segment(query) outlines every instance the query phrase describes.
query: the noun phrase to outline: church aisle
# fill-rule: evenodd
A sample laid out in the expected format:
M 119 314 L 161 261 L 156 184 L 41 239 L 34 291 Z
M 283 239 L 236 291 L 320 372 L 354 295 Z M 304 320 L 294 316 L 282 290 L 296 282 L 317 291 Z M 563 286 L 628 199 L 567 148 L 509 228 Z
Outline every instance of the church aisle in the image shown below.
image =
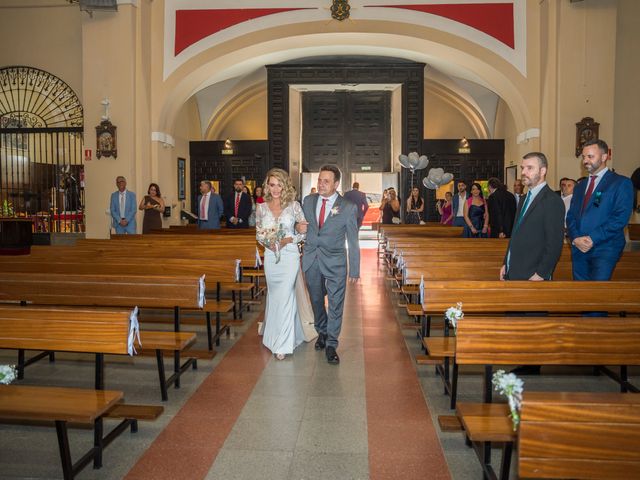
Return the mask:
M 451 478 L 409 354 L 390 301 L 382 272 L 378 268 L 375 249 L 363 249 L 361 283 L 348 289 L 339 349 L 341 364 L 337 366 L 328 365 L 323 352 L 316 352 L 312 344 L 302 344 L 291 358 L 276 362 L 262 346 L 253 326 L 241 338 L 150 447 L 125 478 L 134 480 L 179 478 L 192 479 L 299 479 L 346 478 L 360 479 L 425 478 L 440 479 Z

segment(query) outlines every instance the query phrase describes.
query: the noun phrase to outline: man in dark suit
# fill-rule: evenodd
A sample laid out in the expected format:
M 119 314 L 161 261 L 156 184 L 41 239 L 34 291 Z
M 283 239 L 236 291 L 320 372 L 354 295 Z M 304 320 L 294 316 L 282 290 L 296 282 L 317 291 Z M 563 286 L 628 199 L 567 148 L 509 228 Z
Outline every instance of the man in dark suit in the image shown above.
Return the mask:
M 343 197 L 351 202 L 356 205 L 357 209 L 357 218 L 358 228 L 362 227 L 363 220 L 367 211 L 369 207 L 365 193 L 359 191 L 359 182 L 354 182 L 352 186 L 352 190 L 348 191 L 344 193 Z
M 213 191 L 212 185 L 210 181 L 200 181 L 200 193 L 197 200 L 198 210 L 198 229 L 220 229 L 220 217 L 222 216 L 224 209 L 222 201 L 219 195 Z
M 516 213 L 516 218 L 500 275 L 500 280 L 530 280 L 535 281 L 550 280 L 561 253 L 564 234 L 564 205 L 560 197 L 549 188 L 545 180 L 548 167 L 546 156 L 539 152 L 531 152 L 524 156 L 521 167 L 521 179 L 528 188 L 527 196 L 522 200 Z
M 535 281 L 550 280 L 561 254 L 564 236 L 564 205 L 561 198 L 548 186 L 545 179 L 548 167 L 546 156 L 539 152 L 531 152 L 524 156 L 521 166 L 521 178 L 529 193 L 519 202 L 511 237 L 500 274 L 500 280 L 524 280 Z M 530 365 L 518 367 L 511 372 L 520 375 L 540 373 L 540 366 Z
M 516 204 L 517 208 L 520 204 L 521 199 L 525 196 L 524 193 L 524 187 L 523 183 L 521 179 L 515 179 L 513 187 L 514 191 L 514 195 L 516 202 Z
M 493 177 L 488 180 L 488 187 L 490 195 L 487 201 L 489 214 L 490 234 L 490 238 L 509 238 L 511 235 L 516 209 L 516 201 L 514 195 L 507 191 L 506 186 L 498 179 Z
M 234 193 L 226 198 L 224 205 L 224 213 L 227 220 L 226 224 L 228 228 L 248 228 L 248 219 L 251 213 L 252 203 L 249 195 L 243 192 L 244 183 L 242 179 L 235 179 L 233 185 Z
M 594 280 L 605 281 L 609 280 L 625 246 L 624 228 L 628 224 L 632 210 L 634 193 L 631 180 L 608 169 L 606 164 L 609 159 L 608 146 L 603 140 L 593 139 L 584 144 L 582 152 L 582 162 L 589 175 L 588 180 L 583 180 L 575 187 L 566 220 L 568 235 L 572 245 L 572 263 L 574 280 Z

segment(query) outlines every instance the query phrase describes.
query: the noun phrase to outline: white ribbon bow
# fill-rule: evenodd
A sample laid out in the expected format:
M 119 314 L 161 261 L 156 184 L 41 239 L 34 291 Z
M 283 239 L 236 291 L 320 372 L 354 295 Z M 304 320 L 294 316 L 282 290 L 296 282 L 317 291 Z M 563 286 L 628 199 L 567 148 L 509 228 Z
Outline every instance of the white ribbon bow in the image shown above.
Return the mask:
M 205 302 L 206 304 L 205 293 L 205 275 L 202 275 L 199 280 L 198 302 L 198 307 L 200 308 L 204 308 Z
M 138 353 L 135 348 L 135 340 L 137 339 L 138 345 L 142 346 L 140 338 L 139 326 L 138 317 L 138 307 L 136 306 L 130 314 L 129 319 L 128 349 L 128 355 L 132 356 Z

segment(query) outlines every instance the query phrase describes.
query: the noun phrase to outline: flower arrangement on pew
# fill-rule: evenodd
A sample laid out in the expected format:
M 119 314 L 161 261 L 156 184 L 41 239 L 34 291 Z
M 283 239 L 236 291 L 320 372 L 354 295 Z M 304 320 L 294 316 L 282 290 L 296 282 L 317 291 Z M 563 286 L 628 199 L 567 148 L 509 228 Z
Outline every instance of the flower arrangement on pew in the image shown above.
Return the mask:
M 464 316 L 462 309 L 462 302 L 458 302 L 456 306 L 448 308 L 445 313 L 445 316 L 448 320 L 451 326 L 454 330 L 454 335 L 456 334 L 458 321 L 462 319 Z
M 16 371 L 14 366 L 10 365 L 0 365 L 0 384 L 10 384 L 16 377 Z
M 512 419 L 514 431 L 517 430 L 520 420 L 520 413 L 524 382 L 513 373 L 506 374 L 504 370 L 499 370 L 493 374 L 492 382 L 495 390 L 507 397 L 509 406 L 511 412 L 510 416 Z

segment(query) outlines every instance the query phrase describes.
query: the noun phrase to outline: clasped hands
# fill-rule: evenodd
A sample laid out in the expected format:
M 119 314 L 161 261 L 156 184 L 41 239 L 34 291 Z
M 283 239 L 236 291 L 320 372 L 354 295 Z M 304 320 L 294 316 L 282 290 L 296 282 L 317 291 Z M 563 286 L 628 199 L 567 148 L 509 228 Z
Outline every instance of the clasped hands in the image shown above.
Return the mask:
M 578 237 L 573 240 L 572 244 L 579 250 L 583 253 L 587 253 L 593 246 L 593 242 L 590 236 L 581 236 L 583 237 Z

